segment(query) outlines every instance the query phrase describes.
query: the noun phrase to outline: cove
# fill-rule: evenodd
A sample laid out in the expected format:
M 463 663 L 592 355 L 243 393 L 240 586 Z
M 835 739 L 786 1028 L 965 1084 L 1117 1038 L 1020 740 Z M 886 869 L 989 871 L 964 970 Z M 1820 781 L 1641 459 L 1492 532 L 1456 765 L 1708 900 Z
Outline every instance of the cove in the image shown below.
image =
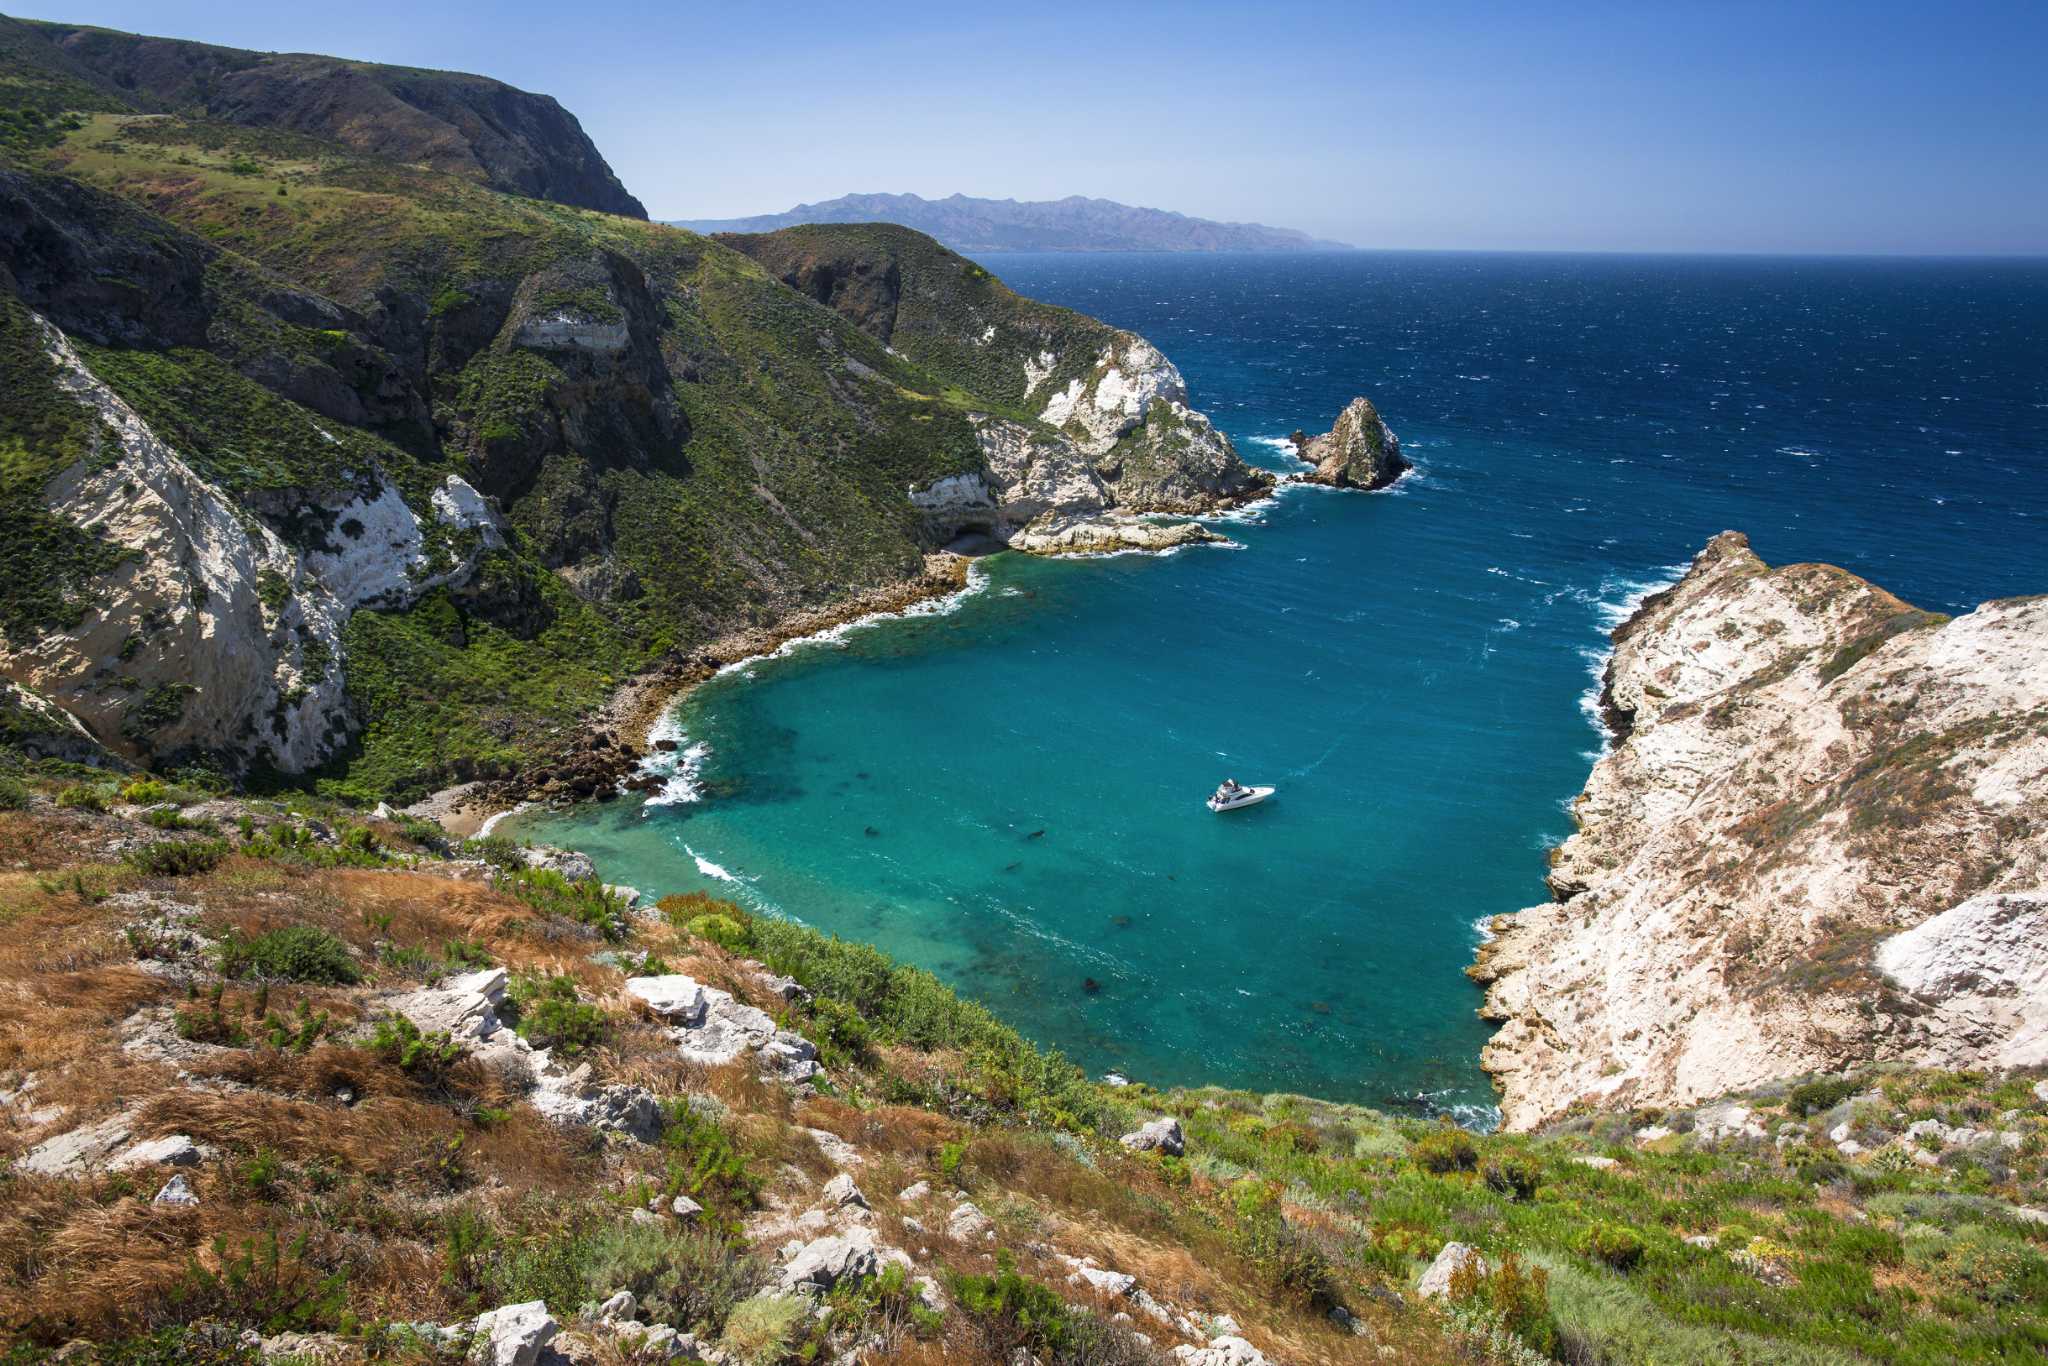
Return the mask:
M 1281 469 L 1287 431 L 1323 428 L 1355 392 L 1373 396 L 1420 468 L 1388 494 L 1295 489 L 1220 526 L 1237 546 L 1071 562 L 992 556 L 951 610 L 875 624 L 723 675 L 687 698 L 671 721 L 692 757 L 670 803 L 623 800 L 519 819 L 515 834 L 591 852 L 607 879 L 658 892 L 704 889 L 868 943 L 924 967 L 1084 1066 L 1164 1084 L 1214 1082 L 1487 1118 L 1492 1092 L 1475 1061 L 1486 1031 L 1463 971 L 1484 919 L 1543 899 L 1544 851 L 1570 830 L 1566 806 L 1603 742 L 1590 692 L 1609 630 L 1719 529 L 1744 529 L 1766 560 L 1830 559 L 1938 611 L 2048 585 L 2048 487 L 2037 437 L 2048 393 L 2028 340 L 2048 332 L 2048 269 L 2037 263 L 1771 261 L 1351 254 L 1331 256 L 989 257 L 985 263 L 1017 288 L 1142 332 L 1183 367 L 1195 399 L 1251 458 Z M 1265 806 L 1217 817 L 1201 801 L 1223 776 L 1280 787 Z

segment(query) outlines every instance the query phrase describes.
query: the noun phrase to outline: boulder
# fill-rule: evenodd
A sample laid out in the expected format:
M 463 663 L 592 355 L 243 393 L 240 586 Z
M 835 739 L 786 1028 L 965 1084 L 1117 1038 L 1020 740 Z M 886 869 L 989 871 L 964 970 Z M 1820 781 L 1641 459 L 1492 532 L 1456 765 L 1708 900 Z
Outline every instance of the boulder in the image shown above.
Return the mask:
M 963 1201 L 954 1207 L 949 1216 L 947 1230 L 949 1235 L 958 1241 L 975 1241 L 993 1232 L 993 1222 L 972 1202 Z
M 903 1203 L 913 1203 L 923 1200 L 931 1194 L 931 1187 L 927 1181 L 919 1180 L 900 1192 L 898 1198 Z
M 535 1366 L 543 1351 L 559 1332 L 559 1326 L 548 1311 L 544 1301 L 537 1300 L 503 1307 L 479 1315 L 472 1325 L 474 1335 L 469 1353 L 470 1359 L 491 1366 Z
M 1185 1139 L 1178 1119 L 1171 1117 L 1164 1117 L 1150 1122 L 1132 1132 L 1124 1134 L 1119 1140 L 1123 1147 L 1132 1151 L 1157 1151 L 1168 1156 L 1179 1157 L 1185 1153 Z
M 637 1312 L 637 1299 L 630 1291 L 621 1290 L 598 1306 L 595 1317 L 601 1320 L 618 1322 L 633 1320 Z
M 1083 1265 L 1075 1269 L 1068 1278 L 1069 1284 L 1084 1285 L 1108 1295 L 1120 1297 L 1129 1295 L 1136 1287 L 1136 1277 L 1128 1273 L 1118 1272 L 1092 1266 Z
M 125 1113 L 55 1135 L 38 1144 L 15 1161 L 15 1170 L 25 1174 L 65 1176 L 75 1176 L 101 1167 L 132 1137 L 135 1115 Z
M 1268 1366 L 1269 1359 L 1248 1341 L 1241 1337 L 1225 1334 L 1214 1338 L 1205 1346 L 1180 1345 L 1173 1349 L 1172 1357 L 1186 1366 Z
M 688 1196 L 677 1195 L 670 1203 L 669 1209 L 671 1214 L 686 1221 L 693 1220 L 703 1212 L 703 1205 Z
M 822 1203 L 832 1208 L 857 1207 L 863 1209 L 869 1208 L 869 1202 L 855 1184 L 850 1174 L 842 1172 L 831 1179 L 824 1188 Z
M 688 1028 L 695 1028 L 703 1023 L 707 1007 L 706 989 L 692 978 L 680 973 L 657 976 L 629 978 L 624 985 L 626 991 L 644 1002 L 652 1013 L 666 1022 Z
M 846 1279 L 858 1279 L 874 1275 L 880 1263 L 873 1234 L 865 1229 L 855 1228 L 845 1233 L 818 1238 L 800 1247 L 783 1268 L 781 1284 L 786 1292 L 825 1292 Z
M 1448 1295 L 1454 1276 L 1468 1266 L 1474 1266 L 1480 1275 L 1488 1274 L 1491 1268 L 1484 1258 L 1469 1244 L 1453 1241 L 1443 1247 L 1417 1285 L 1416 1294 L 1422 1299 L 1437 1298 Z
M 580 852 L 545 846 L 534 846 L 520 851 L 527 869 L 555 871 L 571 882 L 596 879 L 596 868 L 589 856 Z

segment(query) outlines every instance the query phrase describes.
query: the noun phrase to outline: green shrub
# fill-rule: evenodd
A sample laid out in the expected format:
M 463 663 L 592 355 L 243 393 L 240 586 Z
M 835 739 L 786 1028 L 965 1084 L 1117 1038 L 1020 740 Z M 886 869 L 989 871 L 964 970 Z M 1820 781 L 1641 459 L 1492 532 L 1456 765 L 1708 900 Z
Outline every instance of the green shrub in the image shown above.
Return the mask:
M 698 916 L 690 920 L 685 927 L 689 934 L 735 953 L 750 952 L 753 943 L 750 927 L 729 915 L 712 913 Z
M 88 810 L 98 812 L 105 812 L 109 806 L 105 788 L 99 785 L 75 784 L 64 788 L 56 799 L 56 804 L 61 808 Z
M 504 995 L 505 1014 L 520 1035 L 537 1048 L 552 1048 L 571 1056 L 602 1043 L 609 1029 L 604 1012 L 594 1004 L 581 1001 L 574 979 L 566 975 L 521 974 L 511 980 Z
M 223 938 L 217 950 L 221 973 L 231 978 L 254 976 L 266 979 L 329 985 L 353 985 L 361 979 L 346 945 L 329 932 L 304 925 L 279 928 L 246 938 L 232 931 Z
M 1992 1303 L 2012 1305 L 2048 1303 L 2048 1258 L 2022 1241 L 1973 1224 L 1948 1237 L 1937 1235 L 1908 1238 L 1904 1245 L 1907 1264 L 1929 1273 L 1952 1289 Z
M 1056 1290 L 1018 1274 L 1008 1251 L 998 1252 L 995 1274 L 948 1273 L 947 1285 L 978 1347 L 977 1359 L 997 1361 L 1012 1359 L 1020 1350 L 1054 1366 L 1131 1366 L 1159 1361 L 1157 1353 L 1141 1344 L 1126 1328 L 1069 1305 Z
M 341 1272 L 322 1275 L 304 1261 L 308 1238 L 302 1233 L 285 1246 L 274 1232 L 267 1232 L 232 1249 L 224 1234 L 213 1243 L 217 1272 L 191 1257 L 183 1279 L 168 1297 L 176 1315 L 188 1321 L 211 1319 L 256 1327 L 261 1333 L 274 1334 L 290 1331 L 318 1331 L 338 1327 L 346 1302 L 346 1278 Z
M 682 1099 L 664 1105 L 664 1124 L 661 1140 L 666 1176 L 662 1193 L 665 1198 L 686 1195 L 717 1206 L 751 1208 L 759 1188 L 749 1169 L 745 1155 L 720 1124 Z
M 30 804 L 31 790 L 26 783 L 10 775 L 0 775 L 0 810 L 25 810 Z
M 422 1081 L 432 1084 L 445 1080 L 447 1073 L 464 1057 L 464 1050 L 446 1031 L 422 1032 L 414 1022 L 400 1012 L 377 1020 L 368 1049 Z
M 810 1303 L 801 1297 L 761 1294 L 748 1299 L 734 1307 L 727 1320 L 720 1344 L 726 1352 L 747 1366 L 767 1366 L 782 1361 L 789 1353 L 810 1316 Z
M 1500 1325 L 1531 1348 L 1547 1357 L 1555 1355 L 1558 1334 L 1548 1303 L 1549 1273 L 1540 1267 L 1526 1268 L 1514 1253 L 1504 1255 L 1497 1267 L 1485 1268 L 1479 1258 L 1468 1259 L 1452 1276 L 1448 1294 L 1452 1300 L 1481 1304 Z
M 1619 1271 L 1628 1271 L 1640 1262 L 1645 1252 L 1645 1245 L 1640 1235 L 1629 1227 L 1604 1221 L 1596 1221 L 1577 1232 L 1572 1243 L 1573 1249 L 1581 1255 L 1600 1261 Z
M 1482 1178 L 1490 1189 L 1512 1200 L 1529 1200 L 1541 1184 L 1542 1170 L 1538 1164 L 1522 1158 L 1510 1155 L 1486 1161 L 1481 1168 Z
M 736 1307 L 764 1286 L 769 1276 L 764 1262 L 709 1230 L 668 1224 L 606 1223 L 583 1239 L 578 1251 L 584 1298 L 599 1301 L 622 1289 L 632 1291 L 649 1320 L 668 1323 L 707 1337 L 717 1336 Z
M 1331 1265 L 1320 1249 L 1298 1232 L 1283 1216 L 1280 1184 L 1251 1177 L 1236 1184 L 1230 1195 L 1230 1238 L 1233 1248 L 1270 1290 L 1287 1299 L 1314 1306 L 1332 1303 L 1335 1297 L 1335 1277 Z
M 129 852 L 126 860 L 145 876 L 170 877 L 190 875 L 212 870 L 227 856 L 229 849 L 224 840 L 198 840 L 194 841 L 154 841 Z
M 180 1037 L 192 1041 L 227 1047 L 241 1047 L 247 1044 L 247 1035 L 239 1020 L 230 1015 L 224 1007 L 225 983 L 215 982 L 203 996 L 192 992 L 193 1005 L 179 1008 L 174 1013 L 174 1026 Z
M 461 846 L 462 856 L 481 860 L 509 873 L 518 873 L 526 868 L 520 844 L 506 836 L 494 834 L 465 840 Z
M 1439 1175 L 1474 1170 L 1478 1161 L 1478 1150 L 1471 1136 L 1462 1129 L 1446 1126 L 1417 1140 L 1411 1145 L 1410 1156 L 1415 1163 L 1426 1171 Z
M 1801 1117 L 1827 1111 L 1857 1092 L 1858 1086 L 1854 1080 L 1847 1078 L 1825 1078 L 1801 1084 L 1791 1089 L 1784 1100 L 1787 1113 Z
M 162 782 L 148 778 L 137 778 L 122 788 L 119 795 L 122 801 L 134 805 L 148 805 L 164 801 L 168 790 Z
M 499 886 L 543 914 L 565 918 L 595 928 L 608 939 L 617 940 L 624 938 L 627 912 L 626 903 L 595 880 L 571 881 L 552 869 L 527 869 L 500 879 Z

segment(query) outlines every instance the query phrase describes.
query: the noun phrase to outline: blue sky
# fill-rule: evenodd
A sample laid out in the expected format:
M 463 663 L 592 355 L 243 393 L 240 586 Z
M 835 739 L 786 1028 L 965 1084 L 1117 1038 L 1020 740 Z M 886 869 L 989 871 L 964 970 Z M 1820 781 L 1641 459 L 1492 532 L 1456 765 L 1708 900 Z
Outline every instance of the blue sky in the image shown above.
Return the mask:
M 2000 3 L 1254 4 L 1037 3 L 854 5 L 515 0 L 495 5 L 385 0 L 314 6 L 251 0 L 0 0 L 8 12 L 268 49 L 477 71 L 561 98 L 656 217 L 710 217 L 772 211 L 857 190 L 1050 198 L 1078 192 L 1211 217 L 1271 222 L 1371 247 L 1693 251 L 2048 252 L 2048 0 Z

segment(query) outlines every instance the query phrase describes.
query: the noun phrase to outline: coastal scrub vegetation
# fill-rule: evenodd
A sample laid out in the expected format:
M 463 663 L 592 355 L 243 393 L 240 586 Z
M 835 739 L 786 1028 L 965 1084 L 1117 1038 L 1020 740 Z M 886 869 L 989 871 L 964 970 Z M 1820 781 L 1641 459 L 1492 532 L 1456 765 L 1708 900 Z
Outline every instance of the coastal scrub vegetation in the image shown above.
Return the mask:
M 59 807 L 68 778 L 25 768 L 26 808 L 0 812 L 0 843 L 23 868 L 0 879 L 11 935 L 0 951 L 0 1059 L 83 1123 L 125 1111 L 210 1150 L 185 1178 L 201 1202 L 190 1215 L 153 1214 L 144 1182 L 120 1175 L 11 1175 L 0 1240 L 25 1254 L 0 1261 L 0 1330 L 33 1352 L 77 1338 L 201 1360 L 214 1322 L 332 1334 L 356 1351 L 403 1355 L 412 1325 L 539 1298 L 564 1322 L 625 1288 L 650 1318 L 774 1361 L 799 1361 L 862 1333 L 881 1334 L 902 1361 L 1003 1361 L 1020 1345 L 1046 1360 L 1156 1361 L 1113 1317 L 1136 1303 L 1071 1280 L 1082 1256 L 1214 1321 L 1226 1314 L 1276 1360 L 1454 1362 L 2011 1362 L 2047 1351 L 2048 1109 L 2031 1076 L 1886 1069 L 1803 1081 L 1743 1098 L 1740 1124 L 1715 1107 L 1581 1114 L 1540 1135 L 1473 1134 L 1432 1116 L 1246 1092 L 1098 1084 L 923 973 L 878 953 L 702 895 L 663 898 L 655 915 L 621 913 L 615 938 L 533 905 L 515 875 L 481 878 L 396 822 L 347 820 L 315 798 L 210 801 L 206 818 L 239 832 L 225 858 L 165 880 L 122 856 L 149 827 L 133 806 Z M 505 1016 L 529 1041 L 572 1053 L 594 1084 L 644 1086 L 656 1099 L 652 1139 L 626 1143 L 545 1119 L 465 1044 L 392 1008 L 390 995 L 489 963 L 508 971 Z M 835 1169 L 825 1141 L 853 1144 L 878 1235 L 919 1252 L 945 1298 L 937 1312 L 889 1268 L 836 1289 L 800 1320 L 774 1307 L 773 1227 Z M 795 1095 L 738 1064 L 709 1069 L 678 1060 L 664 1026 L 634 1008 L 622 982 L 643 969 L 686 973 L 745 999 L 818 1044 L 827 1072 Z M 155 1019 L 187 1049 L 184 1081 L 122 1049 L 122 1030 Z M 950 1215 L 893 1197 L 919 1182 L 984 1211 L 987 1237 L 939 1236 Z M 1420 1274 L 1454 1240 L 1480 1254 L 1440 1298 L 1418 1298 Z M 1182 1126 L 1184 1154 L 1128 1152 L 1118 1139 L 1161 1115 Z M 229 1290 L 271 1276 L 293 1290 L 275 1311 Z M 170 887 L 183 911 L 175 922 L 122 894 Z M 377 846 L 376 863 L 300 855 L 347 841 Z M 30 1128 L 0 1139 L 19 1157 L 44 1133 Z M 679 1198 L 702 1207 L 691 1223 L 666 1213 Z

